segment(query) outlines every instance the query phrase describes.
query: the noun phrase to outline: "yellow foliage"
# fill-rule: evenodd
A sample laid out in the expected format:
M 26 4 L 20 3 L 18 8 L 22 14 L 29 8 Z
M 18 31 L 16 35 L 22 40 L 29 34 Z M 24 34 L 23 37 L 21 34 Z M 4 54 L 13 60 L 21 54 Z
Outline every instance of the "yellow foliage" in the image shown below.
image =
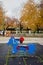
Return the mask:
M 25 27 L 28 27 L 32 29 L 32 30 L 36 30 L 38 25 L 38 29 L 39 27 L 43 27 L 42 17 L 41 17 L 43 14 L 42 15 L 43 11 L 43 10 L 40 9 L 39 11 L 36 5 L 35 5 L 33 1 L 28 1 L 24 6 L 24 7 L 21 13 L 22 13 L 22 15 L 20 19 L 20 21 L 26 23 L 24 22 L 28 22 L 28 25 Z
M 3 9 L 0 5 L 0 30 L 3 30 L 4 26 L 3 28 L 4 22 L 4 16 Z

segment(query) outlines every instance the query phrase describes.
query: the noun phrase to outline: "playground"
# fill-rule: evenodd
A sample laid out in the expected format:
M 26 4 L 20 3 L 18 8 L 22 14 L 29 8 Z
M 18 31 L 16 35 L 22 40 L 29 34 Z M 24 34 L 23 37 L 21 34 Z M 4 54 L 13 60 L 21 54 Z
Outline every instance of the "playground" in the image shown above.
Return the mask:
M 15 38 L 11 37 L 8 42 L 9 43 L 3 44 L 5 43 L 0 43 L 0 65 L 37 65 L 35 64 L 39 65 L 43 65 L 43 45 L 41 45 L 37 43 L 36 45 L 36 43 L 32 44 L 34 43 L 30 44 L 29 42 L 29 44 L 23 43 L 25 44 L 20 44 L 18 43 L 18 39 L 13 39 Z M 12 41 L 13 41 L 13 42 L 12 43 Z

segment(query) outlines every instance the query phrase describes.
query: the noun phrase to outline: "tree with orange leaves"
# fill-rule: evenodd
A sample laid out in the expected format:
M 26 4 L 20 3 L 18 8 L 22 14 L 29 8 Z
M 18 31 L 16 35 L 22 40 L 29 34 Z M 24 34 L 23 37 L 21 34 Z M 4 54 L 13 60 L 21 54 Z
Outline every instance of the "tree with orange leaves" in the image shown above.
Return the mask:
M 35 4 L 33 0 L 29 0 L 24 6 L 22 12 L 22 14 L 20 19 L 21 23 L 24 23 L 23 26 L 24 27 L 27 27 L 32 29 L 30 30 L 36 31 L 38 27 L 39 28 L 41 25 L 39 24 L 42 24 L 42 18 L 40 14 L 41 12 L 40 11 L 40 7 L 39 10 L 36 4 Z M 27 24 L 24 26 L 25 22 Z M 43 28 L 43 25 L 42 26 Z
M 4 28 L 4 13 L 3 8 L 1 3 L 0 6 L 0 30 L 3 30 Z

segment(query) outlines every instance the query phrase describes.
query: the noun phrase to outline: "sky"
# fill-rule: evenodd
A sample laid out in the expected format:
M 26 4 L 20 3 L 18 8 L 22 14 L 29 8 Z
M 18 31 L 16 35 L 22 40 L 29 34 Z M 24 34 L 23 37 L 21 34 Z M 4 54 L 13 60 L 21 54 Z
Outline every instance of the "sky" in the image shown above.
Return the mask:
M 19 19 L 21 14 L 21 10 L 23 6 L 27 1 L 28 0 L 0 0 L 1 1 L 2 1 L 3 6 L 6 13 L 6 16 L 18 18 Z M 36 4 L 37 3 L 40 3 L 40 0 L 34 0 Z

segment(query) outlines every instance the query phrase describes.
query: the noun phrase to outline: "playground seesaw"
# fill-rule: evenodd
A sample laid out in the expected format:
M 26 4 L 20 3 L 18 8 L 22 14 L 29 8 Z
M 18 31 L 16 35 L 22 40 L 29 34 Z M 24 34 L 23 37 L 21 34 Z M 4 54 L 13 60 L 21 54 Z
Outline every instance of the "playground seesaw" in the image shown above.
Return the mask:
M 28 44 L 23 44 L 22 42 L 21 44 L 19 43 L 20 42 L 20 39 L 16 39 L 14 37 L 12 37 L 9 40 L 7 44 L 9 46 L 13 47 L 11 48 L 11 53 L 15 55 L 18 54 L 20 56 L 20 55 L 27 55 L 28 54 L 28 55 L 34 55 L 36 52 L 37 48 L 36 48 L 36 45 L 32 43 L 31 45 L 29 42 Z M 19 42 L 18 41 L 19 41 Z

